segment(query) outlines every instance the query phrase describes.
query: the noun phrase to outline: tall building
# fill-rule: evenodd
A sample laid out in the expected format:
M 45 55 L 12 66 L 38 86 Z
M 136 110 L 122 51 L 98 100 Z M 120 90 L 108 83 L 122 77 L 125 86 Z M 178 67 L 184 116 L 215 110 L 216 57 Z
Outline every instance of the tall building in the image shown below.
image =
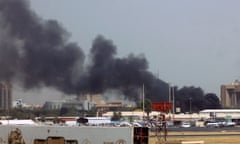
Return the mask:
M 229 108 L 240 108 L 240 81 L 238 80 L 237 79 L 234 83 L 227 85 L 222 85 L 221 88 L 221 105 L 226 108 L 226 107 Z
M 1 82 L 0 85 L 0 110 L 10 110 L 12 106 L 12 85 L 8 83 Z

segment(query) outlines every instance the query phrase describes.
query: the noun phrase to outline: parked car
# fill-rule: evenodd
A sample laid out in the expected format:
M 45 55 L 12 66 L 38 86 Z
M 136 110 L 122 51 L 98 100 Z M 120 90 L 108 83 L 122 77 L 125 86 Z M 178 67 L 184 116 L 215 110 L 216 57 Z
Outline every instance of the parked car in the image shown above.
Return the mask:
M 237 124 L 234 122 L 225 122 L 224 125 L 226 127 L 233 127 Z
M 187 128 L 191 127 L 191 123 L 187 122 L 184 122 L 179 126 L 183 128 Z
M 131 125 L 135 127 L 142 127 L 142 125 L 141 124 L 137 122 L 133 122 Z
M 206 127 L 216 127 L 214 128 L 220 127 L 220 124 L 217 122 L 208 122 L 207 124 L 206 122 Z
M 131 127 L 132 125 L 128 122 L 122 121 L 124 122 L 120 122 L 120 127 Z

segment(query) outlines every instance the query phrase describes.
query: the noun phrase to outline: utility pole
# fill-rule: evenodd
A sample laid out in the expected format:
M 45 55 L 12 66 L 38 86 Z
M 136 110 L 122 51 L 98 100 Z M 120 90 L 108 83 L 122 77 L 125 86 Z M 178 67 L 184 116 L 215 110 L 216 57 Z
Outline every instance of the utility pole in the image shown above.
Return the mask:
M 169 89 L 168 93 L 169 95 L 168 94 L 169 100 L 170 103 L 171 101 L 171 85 L 172 84 L 168 83 L 168 89 Z
M 172 103 L 172 112 L 174 115 L 175 111 L 175 90 L 174 86 L 172 87 L 170 83 L 168 84 L 169 88 L 169 97 L 168 95 L 169 99 L 168 101 Z
M 145 92 L 144 88 L 145 90 L 144 85 L 143 83 L 142 97 L 144 98 L 142 98 L 143 108 L 143 117 L 144 119 L 145 106 L 145 102 L 144 104 L 145 98 Z
M 191 115 L 192 112 L 192 98 L 190 96 L 189 101 L 189 111 Z
M 173 85 L 172 91 L 173 101 L 172 100 L 173 110 L 173 114 L 175 114 L 175 90 Z

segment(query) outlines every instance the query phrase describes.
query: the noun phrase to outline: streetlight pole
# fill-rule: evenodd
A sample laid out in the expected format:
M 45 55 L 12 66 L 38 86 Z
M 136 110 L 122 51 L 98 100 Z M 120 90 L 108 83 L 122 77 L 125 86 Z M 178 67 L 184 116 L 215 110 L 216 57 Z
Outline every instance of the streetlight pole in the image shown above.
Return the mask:
M 191 115 L 192 112 L 192 98 L 190 96 L 189 101 L 189 109 Z
M 143 109 L 142 107 L 143 111 L 143 117 L 144 119 L 145 107 L 145 88 L 143 83 L 142 93 L 142 97 Z
M 170 83 L 168 83 L 169 91 L 169 97 L 168 95 L 169 99 L 169 100 L 167 101 L 172 102 L 172 112 L 174 115 L 175 111 L 175 89 L 173 85 L 172 87 Z
M 168 94 L 169 102 L 171 102 L 171 85 L 172 84 L 168 83 L 168 89 L 169 89 L 168 93 L 169 95 Z
M 175 93 L 174 89 L 175 90 L 173 85 L 172 91 L 173 95 L 172 93 L 173 99 L 173 103 L 172 101 L 173 105 L 173 115 L 175 112 Z

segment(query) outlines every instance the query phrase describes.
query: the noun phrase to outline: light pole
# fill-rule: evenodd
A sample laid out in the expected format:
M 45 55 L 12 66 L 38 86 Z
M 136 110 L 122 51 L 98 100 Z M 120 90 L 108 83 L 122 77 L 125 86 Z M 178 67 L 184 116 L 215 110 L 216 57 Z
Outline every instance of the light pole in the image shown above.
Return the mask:
M 168 83 L 168 89 L 169 89 L 168 93 L 169 95 L 168 94 L 169 102 L 171 102 L 171 85 L 172 84 Z
M 144 120 L 145 107 L 145 88 L 143 83 L 142 92 L 142 98 L 143 108 L 142 106 L 143 112 L 143 118 Z
M 192 112 L 192 98 L 190 96 L 189 101 L 189 111 L 191 115 Z
M 173 103 L 172 101 L 173 105 L 173 114 L 175 114 L 175 90 L 174 85 L 172 90 L 173 92 L 172 91 L 173 95 L 172 93 L 173 96 Z
M 168 82 L 169 90 L 169 102 L 172 102 L 172 112 L 174 115 L 175 111 L 175 90 L 174 86 L 173 86 L 169 83 Z

